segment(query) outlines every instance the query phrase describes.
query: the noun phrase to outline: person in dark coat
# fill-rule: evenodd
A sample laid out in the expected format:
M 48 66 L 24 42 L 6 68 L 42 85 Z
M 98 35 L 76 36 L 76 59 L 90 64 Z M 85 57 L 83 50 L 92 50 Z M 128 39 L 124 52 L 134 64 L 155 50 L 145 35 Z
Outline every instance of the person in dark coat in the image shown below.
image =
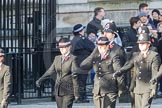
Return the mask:
M 127 41 L 126 42 L 124 46 L 126 47 L 129 46 L 134 46 L 138 44 L 136 43 L 138 38 L 137 36 L 138 30 L 139 26 L 140 28 L 141 23 L 139 17 L 131 17 L 129 21 L 130 23 L 130 27 L 128 31 L 126 32 L 125 37 Z
M 4 64 L 3 64 L 5 57 L 4 50 L 2 49 L 0 49 L 0 108 L 7 108 L 8 106 L 9 98 L 11 94 L 12 90 L 12 75 L 10 71 L 10 67 Z
M 157 29 L 157 26 L 160 21 L 159 20 L 160 11 L 157 9 L 153 9 L 152 12 L 153 21 L 155 26 L 155 29 Z
M 73 31 L 74 37 L 71 42 L 72 46 L 71 51 L 72 54 L 76 56 L 76 62 L 78 67 L 82 61 L 87 57 L 90 55 L 93 50 L 95 46 L 93 42 L 91 41 L 86 37 L 85 37 L 84 33 L 84 29 L 85 27 L 81 24 L 77 24 L 73 27 Z M 86 83 L 88 74 L 81 74 L 77 77 L 79 77 L 80 93 L 80 97 L 78 101 L 79 102 L 88 102 L 88 100 L 86 100 Z
M 113 74 L 114 79 L 115 78 L 121 75 L 126 72 L 134 66 L 135 74 L 134 80 L 135 80 L 134 84 L 134 88 L 133 92 L 135 93 L 135 108 L 150 108 L 152 101 L 153 97 L 156 93 L 156 84 L 154 85 L 150 84 L 150 80 L 155 77 L 159 69 L 161 62 L 159 54 L 155 52 L 150 50 L 149 48 L 151 43 L 150 38 L 147 33 L 141 33 L 138 38 L 138 41 L 137 41 L 140 51 L 138 52 L 134 52 L 132 58 L 128 61 L 125 64 L 122 68 Z
M 162 22 L 162 12 L 160 12 L 159 19 L 160 22 Z
M 104 8 L 100 7 L 96 7 L 94 10 L 94 16 L 92 20 L 88 23 L 86 33 L 87 31 L 87 35 L 90 35 L 88 34 L 93 33 L 98 37 L 97 32 L 98 34 L 98 32 L 103 30 L 103 28 L 101 24 L 101 20 L 103 20 L 105 15 L 105 13 Z
M 158 32 L 159 37 L 158 35 L 159 39 L 158 37 L 158 48 L 157 46 L 158 50 L 159 53 L 162 61 L 162 22 L 160 22 L 157 26 Z M 162 78 L 159 78 L 159 84 L 160 82 L 159 91 L 157 95 L 162 96 Z
M 71 43 L 68 38 L 61 38 L 59 41 L 59 47 L 61 54 L 61 55 L 56 56 L 52 64 L 48 70 L 44 73 L 44 75 L 39 78 L 36 82 L 37 87 L 40 87 L 41 83 L 46 79 L 47 79 L 51 77 L 56 73 L 57 75 L 55 83 L 55 88 L 54 92 L 57 105 L 57 108 L 72 108 L 73 102 L 73 101 L 78 99 L 79 97 L 79 89 L 78 78 L 76 77 L 72 77 L 73 70 L 76 70 L 77 66 L 76 68 L 75 56 L 70 53 Z
M 162 60 L 162 23 L 161 21 L 158 25 L 158 51 L 161 57 Z
M 97 56 L 93 55 L 94 56 L 89 56 L 81 63 L 80 68 L 82 70 L 89 70 L 93 68 L 96 74 L 95 75 L 94 81 L 93 96 L 93 100 L 96 108 L 115 108 L 116 101 L 118 94 L 118 85 L 117 81 L 112 79 L 112 77 L 113 73 L 119 69 L 120 69 L 121 65 L 121 63 L 120 59 L 118 55 L 114 53 L 112 53 L 109 47 L 109 45 L 110 41 L 105 37 L 99 37 L 99 38 L 96 44 L 97 44 L 97 48 L 99 53 Z

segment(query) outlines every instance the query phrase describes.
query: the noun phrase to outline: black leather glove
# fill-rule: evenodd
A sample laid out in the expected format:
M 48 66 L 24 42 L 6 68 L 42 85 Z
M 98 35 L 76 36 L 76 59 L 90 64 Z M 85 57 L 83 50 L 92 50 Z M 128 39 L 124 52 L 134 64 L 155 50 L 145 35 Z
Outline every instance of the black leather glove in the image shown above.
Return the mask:
M 153 86 L 156 82 L 157 84 L 157 79 L 156 78 L 152 78 L 150 81 L 150 82 Z
M 117 79 L 116 78 L 121 76 L 122 75 L 120 71 L 118 71 L 113 74 L 113 79 Z

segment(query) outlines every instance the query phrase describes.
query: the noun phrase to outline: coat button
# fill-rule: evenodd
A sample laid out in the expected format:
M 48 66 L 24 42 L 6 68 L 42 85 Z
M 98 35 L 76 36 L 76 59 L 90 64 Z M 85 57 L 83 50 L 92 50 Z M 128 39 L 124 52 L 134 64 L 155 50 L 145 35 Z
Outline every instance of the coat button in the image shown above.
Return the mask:
M 139 77 L 139 81 L 141 78 L 142 77 Z
M 101 65 L 101 63 L 98 64 Z
M 101 68 L 98 69 L 101 70 Z

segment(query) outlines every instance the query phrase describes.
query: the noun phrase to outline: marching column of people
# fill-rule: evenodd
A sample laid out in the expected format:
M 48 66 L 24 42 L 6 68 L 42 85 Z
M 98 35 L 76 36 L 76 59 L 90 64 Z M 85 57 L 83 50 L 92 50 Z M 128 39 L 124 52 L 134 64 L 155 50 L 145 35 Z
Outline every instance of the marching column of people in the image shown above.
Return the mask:
M 130 93 L 133 93 L 131 100 L 132 104 L 131 108 L 150 108 L 153 97 L 156 93 L 156 88 L 158 80 L 161 76 L 159 66 L 160 68 L 161 60 L 159 55 L 157 52 L 157 47 L 160 42 L 157 42 L 156 31 L 154 31 L 156 26 L 158 30 L 158 25 L 153 25 L 156 21 L 154 20 L 152 21 L 149 15 L 148 6 L 145 2 L 139 5 L 139 10 L 140 12 L 137 17 L 132 17 L 130 20 L 131 27 L 130 32 L 126 34 L 129 38 L 130 45 L 133 45 L 132 55 L 126 59 L 124 48 L 123 49 L 122 44 L 116 43 L 115 38 L 119 37 L 116 26 L 114 22 L 110 20 L 103 26 L 101 25 L 102 19 L 105 15 L 104 8 L 95 8 L 94 12 L 95 14 L 94 18 L 88 25 L 87 30 L 88 38 L 84 35 L 84 28 L 85 28 L 82 24 L 78 24 L 73 27 L 73 31 L 74 37 L 71 42 L 72 46 L 71 53 L 77 57 L 75 59 L 76 63 L 76 67 L 74 71 L 73 78 L 78 77 L 80 89 L 79 87 L 79 94 L 82 103 L 86 98 L 86 80 L 88 75 L 87 73 L 93 68 L 95 72 L 93 92 L 93 100 L 96 108 L 115 108 L 116 98 L 128 88 L 125 84 L 125 79 L 124 74 L 129 71 L 134 66 L 134 71 L 132 76 L 130 88 Z M 94 44 L 97 36 L 99 36 L 96 43 L 96 47 L 94 49 Z M 145 87 L 145 89 L 141 89 L 141 85 Z M 101 35 L 97 35 L 99 31 Z M 132 38 L 132 32 L 134 36 L 132 40 Z M 91 41 L 87 41 L 89 37 Z M 157 12 L 155 9 L 153 13 Z
M 103 7 L 98 7 L 94 9 L 94 16 L 92 20 L 87 24 L 87 38 L 84 30 L 86 27 L 81 24 L 77 24 L 74 26 L 72 31 L 74 35 L 74 37 L 71 41 L 67 38 L 61 38 L 58 45 L 61 55 L 56 56 L 50 68 L 46 71 L 44 75 L 39 78 L 36 82 L 37 87 L 40 87 L 44 80 L 49 78 L 53 78 L 53 74 L 57 75 L 54 88 L 56 101 L 58 108 L 72 108 L 74 102 L 89 102 L 86 98 L 86 84 L 88 73 L 92 68 L 95 72 L 93 82 L 94 84 L 92 94 L 93 92 L 93 100 L 96 108 L 115 108 L 116 102 L 117 97 L 123 93 L 127 92 L 128 87 L 125 81 L 125 73 L 130 71 L 131 68 L 133 70 L 132 74 L 131 83 L 129 88 L 131 96 L 131 108 L 150 108 L 154 96 L 156 95 L 157 91 L 158 82 L 160 82 L 160 86 L 159 90 L 162 94 L 162 67 L 161 63 L 162 57 L 162 22 L 162 13 L 157 9 L 152 10 L 153 21 L 150 17 L 149 12 L 149 6 L 145 3 L 141 3 L 139 6 L 139 11 L 138 16 L 132 17 L 130 19 L 130 27 L 128 31 L 125 35 L 126 43 L 122 43 L 115 22 L 109 19 L 103 20 L 105 16 L 105 11 Z M 0 108 L 7 108 L 8 104 L 12 86 L 12 75 L 9 66 L 3 64 L 4 59 L 5 55 L 3 50 L 1 48 L 0 51 Z M 133 46 L 130 56 L 126 56 L 126 53 L 123 47 L 123 45 L 126 47 Z

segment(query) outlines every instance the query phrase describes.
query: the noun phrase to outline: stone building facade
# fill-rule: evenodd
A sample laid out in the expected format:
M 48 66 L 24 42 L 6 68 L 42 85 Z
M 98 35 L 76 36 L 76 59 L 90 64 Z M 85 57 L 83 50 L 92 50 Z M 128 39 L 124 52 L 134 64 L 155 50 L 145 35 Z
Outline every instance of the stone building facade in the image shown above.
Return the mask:
M 95 7 L 103 7 L 106 11 L 106 17 L 104 18 L 108 18 L 114 20 L 118 26 L 128 26 L 130 17 L 135 16 L 138 14 L 138 5 L 143 2 L 148 3 L 148 4 L 150 8 L 150 13 L 151 15 L 151 10 L 156 8 L 162 10 L 161 3 L 162 5 L 162 1 L 160 0 L 57 0 L 57 7 L 56 14 L 57 12 L 56 19 L 56 23 L 57 33 L 70 33 L 74 24 L 79 23 L 81 23 L 86 26 L 89 21 L 93 18 L 93 11 Z

